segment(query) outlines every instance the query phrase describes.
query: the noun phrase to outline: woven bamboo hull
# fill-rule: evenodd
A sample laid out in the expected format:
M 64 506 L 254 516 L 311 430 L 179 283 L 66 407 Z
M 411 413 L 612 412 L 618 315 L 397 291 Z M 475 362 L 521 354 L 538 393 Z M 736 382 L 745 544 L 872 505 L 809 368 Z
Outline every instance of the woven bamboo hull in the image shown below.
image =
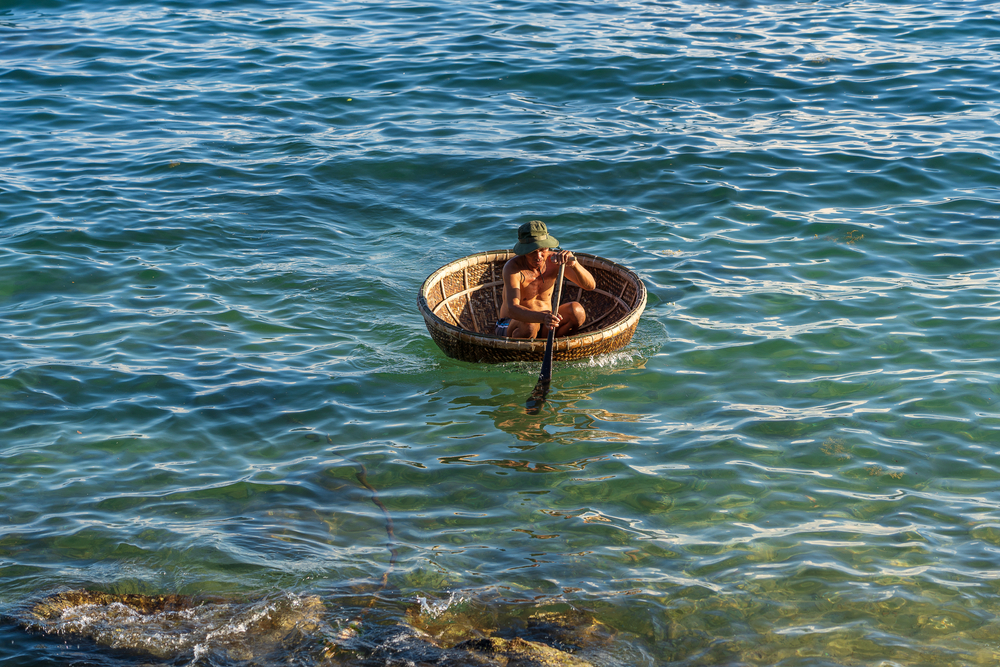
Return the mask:
M 503 266 L 515 253 L 505 250 L 475 254 L 450 263 L 431 274 L 423 284 L 418 299 L 418 305 L 432 338 L 447 356 L 470 362 L 500 363 L 514 361 L 542 361 L 546 343 L 544 339 L 525 340 L 495 336 L 493 332 L 501 304 L 503 287 L 502 274 Z M 587 320 L 578 334 L 555 340 L 554 359 L 564 361 L 585 358 L 612 352 L 626 346 L 631 339 L 646 304 L 646 287 L 634 272 L 618 264 L 588 253 L 574 253 L 576 257 L 595 277 L 597 288 L 588 292 L 565 280 L 560 302 L 579 301 L 587 311 Z

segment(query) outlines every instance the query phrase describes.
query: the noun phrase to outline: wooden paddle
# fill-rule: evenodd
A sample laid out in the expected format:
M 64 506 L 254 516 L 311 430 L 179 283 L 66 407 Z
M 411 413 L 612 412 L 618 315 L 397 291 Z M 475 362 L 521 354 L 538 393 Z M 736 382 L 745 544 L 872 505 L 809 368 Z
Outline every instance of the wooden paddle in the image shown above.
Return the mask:
M 551 380 L 555 333 L 556 327 L 551 327 L 549 331 L 542 365 L 538 381 L 526 403 L 526 413 L 531 414 L 537 414 L 545 400 L 550 388 Z M 558 315 L 565 265 L 561 263 L 559 270 L 554 293 L 552 299 L 552 312 Z

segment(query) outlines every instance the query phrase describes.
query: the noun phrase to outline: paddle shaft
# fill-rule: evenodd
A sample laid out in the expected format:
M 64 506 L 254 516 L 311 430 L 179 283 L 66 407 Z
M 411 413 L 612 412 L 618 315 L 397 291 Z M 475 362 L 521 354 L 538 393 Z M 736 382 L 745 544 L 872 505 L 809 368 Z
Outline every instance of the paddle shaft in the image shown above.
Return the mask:
M 539 381 L 549 382 L 551 380 L 552 364 L 556 326 L 552 326 L 549 331 L 542 365 L 539 378 Z M 559 270 L 554 293 L 552 299 L 552 313 L 558 315 L 565 265 L 561 263 Z

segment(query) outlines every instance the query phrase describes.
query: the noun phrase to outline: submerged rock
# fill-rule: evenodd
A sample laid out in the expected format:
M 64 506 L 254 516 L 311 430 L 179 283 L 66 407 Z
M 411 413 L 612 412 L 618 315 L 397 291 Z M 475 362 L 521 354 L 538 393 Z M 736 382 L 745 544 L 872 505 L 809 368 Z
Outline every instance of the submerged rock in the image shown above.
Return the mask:
M 489 637 L 470 640 L 458 644 L 453 650 L 474 652 L 476 654 L 489 657 L 505 667 L 588 667 L 590 663 L 577 658 L 573 655 L 541 643 L 525 640 L 520 638 L 506 639 L 498 637 Z
M 283 662 L 307 646 L 313 655 L 304 661 L 328 666 L 433 667 L 586 667 L 591 664 L 573 652 L 584 646 L 607 640 L 605 628 L 588 617 L 571 614 L 536 613 L 510 627 L 497 627 L 488 606 L 471 615 L 459 608 L 431 614 L 432 625 L 451 625 L 461 633 L 432 634 L 406 623 L 364 624 L 354 622 L 338 633 L 323 619 L 327 611 L 320 597 L 287 595 L 250 602 L 176 595 L 114 594 L 83 590 L 55 593 L 24 607 L 20 613 L 8 618 L 27 630 L 63 638 L 86 638 L 101 646 L 171 660 L 212 656 L 224 660 Z
M 367 641 L 375 643 L 370 654 L 354 663 L 335 662 L 339 665 L 348 664 L 388 667 L 589 667 L 590 663 L 573 655 L 542 643 L 519 638 L 479 637 L 461 642 L 450 648 L 438 645 L 434 639 L 415 629 L 405 625 L 399 625 L 368 632 Z
M 172 658 L 187 654 L 219 653 L 230 659 L 245 660 L 274 651 L 306 634 L 314 633 L 322 621 L 323 604 L 319 597 L 286 595 L 272 599 L 249 602 L 175 595 L 112 594 L 85 590 L 72 590 L 54 594 L 32 604 L 12 619 L 27 630 L 58 636 L 86 638 L 109 648 L 138 652 L 160 658 Z

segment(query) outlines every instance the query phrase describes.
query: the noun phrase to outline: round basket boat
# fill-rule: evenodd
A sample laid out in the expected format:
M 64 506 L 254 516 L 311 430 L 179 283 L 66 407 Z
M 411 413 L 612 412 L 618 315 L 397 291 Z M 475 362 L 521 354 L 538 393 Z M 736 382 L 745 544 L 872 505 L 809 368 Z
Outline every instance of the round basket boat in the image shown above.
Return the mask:
M 507 249 L 476 254 L 452 262 L 430 274 L 420 290 L 418 305 L 432 338 L 446 355 L 463 361 L 494 363 L 517 361 L 542 361 L 547 340 L 541 338 L 532 340 L 501 337 L 493 334 L 503 296 L 502 268 L 515 254 Z M 585 291 L 569 281 L 564 281 L 560 303 L 579 301 L 586 310 L 588 319 L 576 335 L 555 339 L 554 359 L 565 361 L 614 352 L 630 342 L 646 303 L 646 287 L 635 273 L 619 264 L 588 253 L 574 253 L 576 259 L 589 270 L 596 280 L 596 290 Z

